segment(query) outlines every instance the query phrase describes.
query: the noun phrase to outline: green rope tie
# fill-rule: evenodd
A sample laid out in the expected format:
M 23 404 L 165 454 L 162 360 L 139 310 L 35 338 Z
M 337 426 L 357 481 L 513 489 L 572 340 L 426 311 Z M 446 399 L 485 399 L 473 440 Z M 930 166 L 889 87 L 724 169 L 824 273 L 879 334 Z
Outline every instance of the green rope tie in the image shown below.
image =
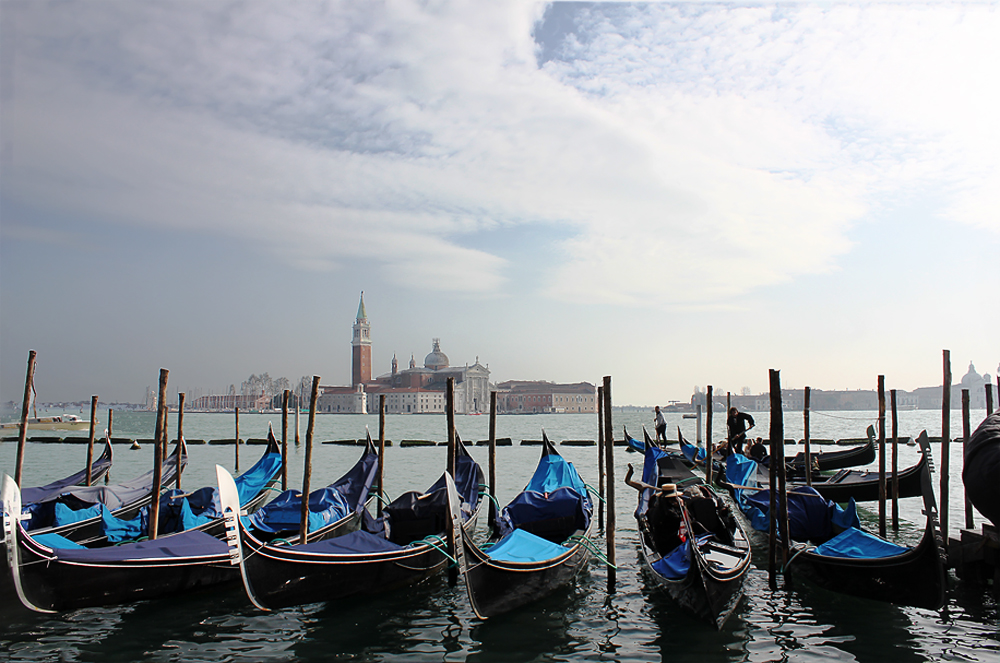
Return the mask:
M 598 490 L 588 483 L 584 483 L 584 484 L 588 491 L 590 493 L 599 499 L 603 503 L 607 503 L 606 499 L 601 495 L 599 494 Z

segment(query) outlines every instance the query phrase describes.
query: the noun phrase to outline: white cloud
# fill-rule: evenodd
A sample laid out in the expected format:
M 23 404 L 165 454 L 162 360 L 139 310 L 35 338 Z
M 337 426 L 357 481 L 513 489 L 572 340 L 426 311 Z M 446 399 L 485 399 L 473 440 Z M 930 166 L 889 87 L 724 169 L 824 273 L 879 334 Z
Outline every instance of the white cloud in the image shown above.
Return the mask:
M 338 269 L 354 258 L 378 264 L 392 281 L 415 288 L 487 293 L 503 290 L 516 264 L 460 244 L 463 237 L 501 225 L 562 224 L 573 237 L 553 250 L 547 293 L 561 299 L 663 304 L 717 302 L 804 274 L 829 271 L 850 247 L 845 234 L 879 195 L 901 195 L 932 183 L 952 192 L 950 215 L 995 230 L 997 133 L 987 100 L 996 101 L 997 15 L 988 8 L 653 6 L 577 6 L 577 32 L 562 43 L 562 58 L 537 68 L 532 31 L 544 7 L 535 3 L 382 3 L 119 4 L 82 2 L 55 10 L 29 3 L 16 14 L 19 44 L 15 102 L 4 104 L 4 132 L 17 137 L 3 179 L 4 196 L 32 206 L 254 240 L 301 269 Z

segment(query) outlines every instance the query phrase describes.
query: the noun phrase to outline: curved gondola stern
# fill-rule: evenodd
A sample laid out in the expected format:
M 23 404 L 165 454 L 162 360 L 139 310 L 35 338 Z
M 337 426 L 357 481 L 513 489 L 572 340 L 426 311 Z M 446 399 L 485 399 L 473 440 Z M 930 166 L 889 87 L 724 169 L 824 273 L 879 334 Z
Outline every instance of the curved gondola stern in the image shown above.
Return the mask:
M 7 554 L 7 561 L 15 589 L 19 599 L 24 606 L 34 611 L 42 613 L 53 613 L 56 611 L 43 608 L 32 603 L 25 594 L 22 582 L 20 556 L 20 531 L 19 521 L 21 514 L 21 497 L 19 488 L 14 480 L 8 475 L 4 474 L 0 488 L 0 495 L 2 495 L 3 525 Z
M 945 562 L 947 558 L 947 553 L 939 521 L 939 514 L 933 488 L 932 475 L 934 469 L 931 450 L 928 437 L 926 431 L 922 431 L 916 440 L 925 460 L 925 465 L 920 477 L 924 510 L 927 519 L 925 537 L 932 539 L 936 549 L 935 579 L 939 588 L 936 604 L 932 609 L 939 609 L 944 603 L 945 599 L 946 577 Z
M 265 611 L 271 610 L 261 603 L 256 597 L 247 573 L 243 549 L 240 519 L 241 513 L 239 493 L 232 475 L 222 466 L 216 465 L 216 471 L 222 512 L 225 525 L 225 539 L 229 549 L 230 564 L 239 567 L 245 591 L 250 601 L 258 608 Z

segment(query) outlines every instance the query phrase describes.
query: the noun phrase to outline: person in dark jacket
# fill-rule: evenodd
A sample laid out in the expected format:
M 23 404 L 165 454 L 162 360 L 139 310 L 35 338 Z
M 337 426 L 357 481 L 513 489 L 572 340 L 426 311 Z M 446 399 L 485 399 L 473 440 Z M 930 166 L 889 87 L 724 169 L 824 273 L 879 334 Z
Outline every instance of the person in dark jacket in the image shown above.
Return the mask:
M 755 425 L 754 420 L 750 414 L 739 412 L 736 407 L 730 407 L 727 418 L 728 440 L 728 445 L 730 452 L 743 454 L 742 446 L 745 440 L 747 431 Z

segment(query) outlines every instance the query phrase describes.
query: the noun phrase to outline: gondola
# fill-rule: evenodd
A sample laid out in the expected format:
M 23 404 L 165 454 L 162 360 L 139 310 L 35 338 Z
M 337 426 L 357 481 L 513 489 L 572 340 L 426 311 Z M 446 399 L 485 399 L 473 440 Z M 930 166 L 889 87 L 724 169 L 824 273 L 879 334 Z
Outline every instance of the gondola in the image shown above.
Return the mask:
M 490 618 L 510 611 L 542 597 L 569 583 L 588 560 L 591 552 L 590 538 L 594 524 L 592 516 L 593 506 L 585 485 L 573 465 L 561 457 L 543 431 L 541 458 L 531 479 L 523 491 L 503 509 L 499 517 L 497 530 L 483 549 L 473 544 L 467 530 L 463 532 L 463 556 L 460 566 L 473 610 L 480 619 Z
M 869 425 L 866 432 L 868 440 L 865 444 L 836 451 L 810 453 L 813 469 L 823 472 L 867 465 L 875 461 L 876 457 L 875 430 Z M 803 450 L 790 458 L 786 458 L 786 464 L 792 468 L 796 475 L 805 475 L 805 454 Z
M 223 468 L 216 468 L 227 512 L 227 538 L 233 564 L 239 566 L 247 595 L 254 605 L 264 611 L 302 604 L 337 600 L 352 596 L 374 594 L 408 585 L 442 571 L 449 559 L 444 536 L 448 526 L 448 501 L 446 481 L 444 475 L 424 493 L 408 492 L 385 506 L 383 518 L 374 521 L 366 510 L 357 514 L 365 521 L 364 527 L 341 535 L 303 544 L 290 544 L 284 541 L 267 543 L 258 539 L 242 520 L 235 517 L 236 510 L 226 496 L 231 494 L 231 478 Z M 482 503 L 480 488 L 484 481 L 483 472 L 459 439 L 456 448 L 456 470 L 463 520 L 473 528 Z
M 38 503 L 57 496 L 69 487 L 84 485 L 86 481 L 87 472 L 86 468 L 65 478 L 40 487 L 31 487 L 23 489 L 21 493 L 23 504 L 29 504 Z M 113 451 L 110 438 L 105 434 L 105 447 L 100 456 L 91 463 L 91 485 L 95 484 L 104 478 L 110 470 L 113 460 Z
M 167 595 L 239 579 L 228 562 L 228 548 L 213 532 L 224 533 L 221 518 L 206 518 L 193 528 L 154 539 L 111 545 L 103 538 L 103 547 L 87 547 L 56 534 L 33 534 L 25 530 L 13 515 L 20 512 L 20 494 L 14 481 L 5 475 L 2 489 L 4 508 L 4 530 L 9 544 L 8 555 L 10 575 L 16 596 L 24 606 L 35 611 L 47 613 L 84 607 L 118 604 Z M 261 459 L 240 477 L 239 499 L 249 504 L 259 503 L 280 470 L 280 454 L 275 444 L 270 444 Z
M 869 464 L 875 459 L 874 429 L 869 425 L 868 432 L 868 443 L 841 451 L 810 453 L 813 472 L 829 471 Z M 678 426 L 678 441 L 682 452 L 690 462 L 703 464 L 706 452 L 703 447 L 692 445 L 686 441 Z M 786 457 L 786 468 L 787 474 L 794 482 L 805 475 L 804 451 L 792 457 Z M 641 451 L 641 445 L 638 441 L 630 439 L 629 445 Z M 767 466 L 767 460 L 766 456 L 757 459 L 762 465 Z M 715 455 L 716 462 L 723 460 L 722 455 Z M 650 439 L 644 429 L 645 440 Z M 813 478 L 820 478 L 818 474 Z
M 1000 483 L 997 479 L 1000 475 L 1000 410 L 987 417 L 976 429 L 963 451 L 964 457 L 962 474 L 964 487 L 971 503 L 996 527 L 1000 527 Z
M 30 503 L 22 499 L 23 518 L 22 523 L 26 531 L 33 535 L 44 534 L 55 534 L 72 541 L 87 541 L 101 536 L 103 518 L 102 514 L 106 511 L 116 518 L 125 519 L 134 518 L 140 510 L 151 502 L 154 474 L 152 470 L 127 482 L 109 485 L 69 486 L 57 492 L 50 493 L 41 500 Z M 162 462 L 161 484 L 166 485 L 175 479 L 179 467 L 183 468 L 187 462 L 187 452 L 179 441 L 174 451 Z
M 751 562 L 751 548 L 741 524 L 724 499 L 691 470 L 686 458 L 666 452 L 654 444 L 646 443 L 642 482 L 633 482 L 631 464 L 625 482 L 640 491 L 635 515 L 639 529 L 643 563 L 654 579 L 680 606 L 721 630 L 743 596 L 744 581 Z
M 845 511 L 835 503 L 804 487 L 795 488 L 789 495 L 789 517 L 792 543 L 788 564 L 793 578 L 801 577 L 829 590 L 878 601 L 937 610 L 944 604 L 945 595 L 944 553 L 931 481 L 931 462 L 927 460 L 920 475 L 926 522 L 922 538 L 915 547 L 900 546 L 862 530 L 851 503 Z M 767 493 L 763 491 L 757 495 L 756 529 L 766 528 Z M 917 440 L 925 459 L 930 459 L 930 448 L 925 431 Z M 748 501 L 740 488 L 733 492 L 744 513 L 749 513 Z M 728 476 L 733 483 L 747 480 L 753 474 L 733 472 Z M 735 456 L 731 464 L 735 467 L 747 459 Z

